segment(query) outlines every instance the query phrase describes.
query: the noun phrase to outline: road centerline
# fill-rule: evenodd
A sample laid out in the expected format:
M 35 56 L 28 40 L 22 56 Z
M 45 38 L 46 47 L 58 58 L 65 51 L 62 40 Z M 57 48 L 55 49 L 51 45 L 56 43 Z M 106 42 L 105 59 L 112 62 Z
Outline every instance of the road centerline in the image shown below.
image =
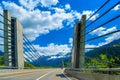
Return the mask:
M 35 80 L 39 80 L 49 74 L 55 71 L 51 71 L 51 72 L 46 73 Z

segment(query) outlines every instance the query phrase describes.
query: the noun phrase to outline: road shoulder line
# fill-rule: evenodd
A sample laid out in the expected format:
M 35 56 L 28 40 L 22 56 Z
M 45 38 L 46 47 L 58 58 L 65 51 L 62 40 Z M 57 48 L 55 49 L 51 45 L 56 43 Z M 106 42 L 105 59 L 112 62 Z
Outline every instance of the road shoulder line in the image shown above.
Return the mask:
M 62 74 L 69 80 L 71 80 L 67 75 L 66 76 L 62 70 Z

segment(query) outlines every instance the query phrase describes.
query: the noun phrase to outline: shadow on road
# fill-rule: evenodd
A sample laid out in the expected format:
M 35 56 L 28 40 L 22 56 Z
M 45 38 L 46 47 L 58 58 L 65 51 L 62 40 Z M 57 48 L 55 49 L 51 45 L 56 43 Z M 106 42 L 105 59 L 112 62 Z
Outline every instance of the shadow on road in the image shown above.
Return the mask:
M 55 76 L 58 76 L 62 78 L 64 78 L 66 77 L 62 74 L 58 74 Z
M 71 80 L 80 80 L 73 77 L 73 76 L 66 74 L 65 75 L 64 74 L 57 74 L 56 76 L 61 77 L 61 78 L 66 78 L 66 76 L 72 79 Z M 65 75 L 67 75 L 65 76 Z

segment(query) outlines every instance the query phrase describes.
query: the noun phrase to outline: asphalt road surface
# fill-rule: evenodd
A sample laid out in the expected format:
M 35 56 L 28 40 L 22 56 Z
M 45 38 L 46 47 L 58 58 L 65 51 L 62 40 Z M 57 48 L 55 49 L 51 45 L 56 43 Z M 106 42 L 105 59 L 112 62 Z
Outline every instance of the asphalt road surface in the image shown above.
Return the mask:
M 37 72 L 33 72 L 21 74 L 17 75 L 19 74 L 15 75 L 8 76 L 10 75 L 7 76 L 1 77 L 0 76 L 0 80 L 73 80 L 73 79 L 68 77 L 64 74 L 62 69 L 43 69 L 45 70 L 41 70 Z

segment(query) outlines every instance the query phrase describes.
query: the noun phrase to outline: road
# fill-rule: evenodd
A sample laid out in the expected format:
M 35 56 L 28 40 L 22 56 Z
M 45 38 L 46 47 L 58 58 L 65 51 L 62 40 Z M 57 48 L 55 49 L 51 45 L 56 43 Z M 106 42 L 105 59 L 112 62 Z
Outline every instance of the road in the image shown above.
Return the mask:
M 17 75 L 19 74 L 15 75 L 8 76 L 10 75 L 7 76 L 1 77 L 0 76 L 0 80 L 74 80 L 69 78 L 63 73 L 63 70 L 59 69 L 45 69 L 35 72 L 33 72 L 22 74 Z

